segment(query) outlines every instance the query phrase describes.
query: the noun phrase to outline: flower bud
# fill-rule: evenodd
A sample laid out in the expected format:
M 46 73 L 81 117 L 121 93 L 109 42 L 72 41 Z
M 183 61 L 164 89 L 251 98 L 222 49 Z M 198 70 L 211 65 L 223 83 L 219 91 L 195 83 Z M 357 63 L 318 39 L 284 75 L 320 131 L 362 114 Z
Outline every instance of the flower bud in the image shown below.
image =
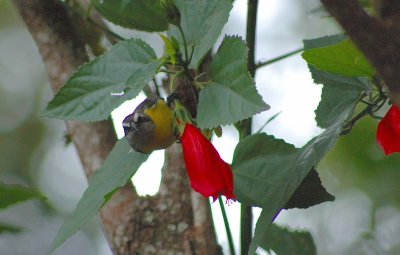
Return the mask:
M 160 5 L 168 22 L 171 24 L 179 27 L 180 26 L 181 18 L 181 14 L 179 10 L 175 4 L 175 0 L 160 0 Z

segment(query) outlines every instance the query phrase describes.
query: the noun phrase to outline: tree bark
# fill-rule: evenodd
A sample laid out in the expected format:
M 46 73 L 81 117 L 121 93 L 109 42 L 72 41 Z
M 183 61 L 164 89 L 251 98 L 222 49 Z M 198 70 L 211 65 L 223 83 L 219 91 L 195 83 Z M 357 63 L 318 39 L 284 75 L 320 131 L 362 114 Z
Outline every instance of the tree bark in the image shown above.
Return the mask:
M 378 1 L 380 3 L 377 17 L 373 17 L 367 14 L 357 0 L 320 0 L 328 11 L 337 21 L 342 27 L 346 33 L 362 52 L 375 68 L 379 76 L 381 76 L 389 91 L 389 95 L 391 99 L 396 105 L 400 107 L 400 72 L 398 71 L 400 63 L 400 28 L 399 24 L 400 10 L 400 6 L 397 1 L 387 0 Z
M 166 155 L 160 192 L 155 197 L 139 197 L 130 181 L 122 188 L 113 194 L 112 198 L 101 208 L 100 215 L 107 240 L 114 254 L 221 254 L 221 250 L 216 241 L 215 233 L 208 201 L 196 193 L 192 193 L 187 178 L 180 145 L 176 144 L 166 151 Z M 88 61 L 88 56 L 85 49 L 84 37 L 76 30 L 65 6 L 61 1 L 53 0 L 42 1 L 36 0 L 12 0 L 36 43 L 47 70 L 52 90 L 56 92 L 79 66 Z M 73 121 L 66 121 L 68 131 L 77 150 L 87 178 L 91 176 L 101 165 L 115 144 L 116 138 L 111 120 L 92 123 L 85 123 Z

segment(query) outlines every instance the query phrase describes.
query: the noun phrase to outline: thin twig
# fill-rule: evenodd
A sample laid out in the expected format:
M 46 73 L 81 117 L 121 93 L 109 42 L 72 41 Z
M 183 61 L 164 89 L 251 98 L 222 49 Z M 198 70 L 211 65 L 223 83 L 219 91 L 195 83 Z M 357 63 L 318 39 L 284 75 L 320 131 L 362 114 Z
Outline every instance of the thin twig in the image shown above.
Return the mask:
M 367 115 L 374 116 L 374 113 L 380 109 L 385 104 L 387 100 L 386 96 L 381 97 L 379 96 L 375 101 L 371 102 L 369 102 L 365 108 L 351 119 L 351 120 L 346 123 L 341 132 L 340 135 L 347 135 L 352 129 L 356 122 L 363 118 L 363 117 Z M 362 102 L 362 100 L 359 101 Z
M 264 61 L 257 63 L 255 67 L 258 68 L 260 68 L 274 63 L 287 58 L 303 51 L 304 49 L 305 48 L 300 48 L 295 50 L 294 50 L 282 55 L 271 59 L 266 61 Z
M 248 70 L 252 77 L 255 77 L 256 68 L 255 61 L 256 30 L 257 20 L 258 0 L 248 0 L 247 24 L 246 25 L 246 40 L 248 47 L 248 62 L 247 66 Z M 252 229 L 253 221 L 252 208 L 253 207 L 241 204 L 241 209 L 240 231 L 241 243 L 241 254 L 243 255 L 248 253 L 249 248 L 252 238 Z M 247 136 L 251 135 L 252 127 L 252 118 L 241 121 L 240 140 Z

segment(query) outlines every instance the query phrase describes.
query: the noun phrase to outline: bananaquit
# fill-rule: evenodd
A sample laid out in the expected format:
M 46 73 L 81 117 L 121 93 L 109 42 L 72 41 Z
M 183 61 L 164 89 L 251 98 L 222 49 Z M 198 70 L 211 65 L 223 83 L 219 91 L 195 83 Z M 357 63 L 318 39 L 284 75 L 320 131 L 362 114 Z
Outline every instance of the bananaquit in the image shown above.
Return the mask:
M 173 113 L 164 100 L 158 97 L 156 97 L 151 99 L 147 98 L 141 103 L 137 107 L 133 112 L 124 119 L 122 123 L 126 137 L 131 147 L 136 151 L 143 153 L 148 154 L 155 150 L 164 149 L 168 147 L 175 142 L 176 138 L 173 126 Z

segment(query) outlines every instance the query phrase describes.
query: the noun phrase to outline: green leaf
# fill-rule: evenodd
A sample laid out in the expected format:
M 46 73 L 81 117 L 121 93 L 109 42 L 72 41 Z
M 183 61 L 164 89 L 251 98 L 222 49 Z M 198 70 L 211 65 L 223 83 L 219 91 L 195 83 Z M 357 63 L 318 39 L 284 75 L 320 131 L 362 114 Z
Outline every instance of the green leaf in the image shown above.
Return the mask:
M 229 17 L 230 10 L 232 9 L 232 1 L 228 0 L 177 0 L 176 4 L 181 13 L 181 26 L 186 39 L 189 53 L 189 56 L 194 49 L 192 60 L 190 64 L 191 68 L 196 69 L 205 55 L 212 47 L 215 43 Z M 185 56 L 183 51 L 184 47 L 183 40 L 178 28 L 170 25 L 169 34 L 175 37 L 180 43 L 180 48 L 182 52 L 182 56 Z
M 304 50 L 309 50 L 314 48 L 318 48 L 330 46 L 335 45 L 347 39 L 348 38 L 344 35 L 340 34 L 335 34 L 337 35 L 331 35 L 318 38 L 309 40 L 303 40 L 304 46 Z
M 371 77 L 374 73 L 373 67 L 369 63 L 362 53 L 357 49 L 351 41 L 346 40 L 337 44 L 324 47 L 309 49 L 304 51 L 302 55 L 303 59 L 305 59 L 307 63 L 314 66 L 320 70 L 346 76 L 362 76 Z
M 233 159 L 232 168 L 234 172 L 235 188 L 234 192 L 237 194 L 238 200 L 246 204 L 262 206 L 263 210 L 257 222 L 254 238 L 251 244 L 249 254 L 254 254 L 257 247 L 266 240 L 266 234 L 273 220 L 289 200 L 309 172 L 323 157 L 332 147 L 338 138 L 347 119 L 353 115 L 354 108 L 358 101 L 358 97 L 351 101 L 344 98 L 344 102 L 339 101 L 335 102 L 342 107 L 342 111 L 335 111 L 333 110 L 328 113 L 330 116 L 329 125 L 323 133 L 309 141 L 306 145 L 299 149 L 295 149 L 281 140 L 277 140 L 270 136 L 263 134 L 258 134 L 250 136 L 240 142 L 236 148 Z M 370 88 L 365 86 L 358 86 L 358 95 L 365 93 Z M 338 90 L 346 90 L 346 86 L 338 86 Z M 326 99 L 322 98 L 322 105 Z
M 263 207 L 269 205 L 274 200 L 279 200 L 284 194 L 283 190 L 287 184 L 288 177 L 291 170 L 288 162 L 293 162 L 296 158 L 298 151 L 293 145 L 285 143 L 282 139 L 276 139 L 272 136 L 260 133 L 248 137 L 240 142 L 237 146 L 234 153 L 232 165 L 234 176 L 234 190 L 238 200 L 242 203 L 249 205 Z
M 172 65 L 175 65 L 176 63 L 176 53 L 179 52 L 179 44 L 175 38 L 173 37 L 170 39 L 165 36 L 161 34 L 159 34 L 160 37 L 163 41 L 165 46 L 164 49 L 164 54 L 166 58 L 170 61 Z
M 306 231 L 293 231 L 287 228 L 274 224 L 272 224 L 266 235 L 266 239 L 265 242 L 261 243 L 260 246 L 267 251 L 271 252 L 272 249 L 277 255 L 295 255 L 302 254 L 313 255 L 317 254 L 315 244 L 312 237 L 310 233 Z
M 199 98 L 197 121 L 200 128 L 212 128 L 221 125 L 232 124 L 236 122 L 250 117 L 255 114 L 269 109 L 269 106 L 263 101 L 261 96 L 258 93 L 254 81 L 247 70 L 247 49 L 245 43 L 238 37 L 225 37 L 220 47 L 211 64 L 211 77 L 212 83 L 201 90 Z
M 110 51 L 88 63 L 80 67 L 70 78 L 50 102 L 42 114 L 47 117 L 51 117 L 84 121 L 96 121 L 108 118 L 113 110 L 125 101 L 135 97 L 153 77 L 161 64 L 160 60 L 157 60 L 153 49 L 146 43 L 138 39 L 132 39 L 115 45 Z
M 328 193 L 324 187 L 323 187 L 317 171 L 313 168 L 306 176 L 290 198 L 288 202 L 285 204 L 284 209 L 299 208 L 307 208 L 311 206 L 316 205 L 328 201 L 334 201 L 335 197 Z
M 18 233 L 22 231 L 22 229 L 16 226 L 14 226 L 4 223 L 0 222 L 0 234 L 7 233 L 7 232 L 10 233 Z
M 344 111 L 350 102 L 351 103 L 357 101 L 366 93 L 372 90 L 372 86 L 368 79 L 363 77 L 345 77 L 320 71 L 312 66 L 309 66 L 310 71 L 313 79 L 316 84 L 324 84 L 322 91 L 321 100 L 315 112 L 316 114 L 316 119 L 318 126 L 325 128 L 331 125 L 337 115 Z
M 8 185 L 1 183 L 0 184 L 0 209 L 2 209 L 6 208 L 11 205 L 28 200 L 33 199 L 45 199 L 45 198 L 42 194 L 37 191 L 33 189 L 24 187 L 19 185 Z
M 66 241 L 70 237 L 84 224 L 94 216 L 111 195 L 112 192 L 126 184 L 142 163 L 146 161 L 149 155 L 140 153 L 132 150 L 125 138 L 119 140 L 109 155 L 100 169 L 96 171 L 90 179 L 88 187 L 77 205 L 73 213 L 64 223 L 58 232 L 50 247 L 48 254 L 52 254 L 54 250 Z
M 168 23 L 158 3 L 158 0 L 90 0 L 91 4 L 95 7 L 97 11 L 110 21 L 123 27 L 147 31 L 165 31 L 168 27 Z

